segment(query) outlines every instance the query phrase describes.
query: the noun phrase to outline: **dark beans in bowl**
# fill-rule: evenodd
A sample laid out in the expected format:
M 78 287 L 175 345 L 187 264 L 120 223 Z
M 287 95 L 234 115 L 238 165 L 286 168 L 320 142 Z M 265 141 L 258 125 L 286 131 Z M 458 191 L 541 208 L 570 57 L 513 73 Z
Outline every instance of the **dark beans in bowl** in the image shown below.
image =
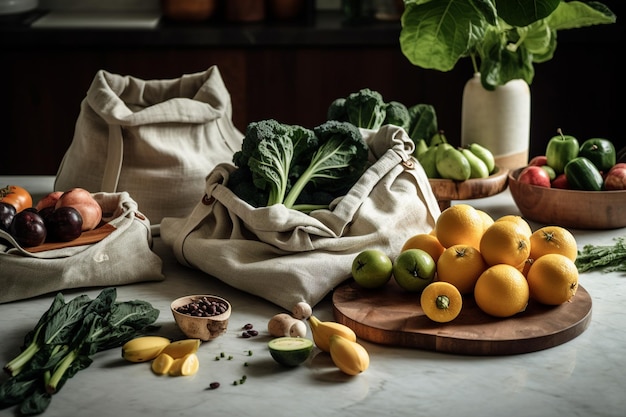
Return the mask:
M 189 303 L 175 308 L 176 311 L 182 314 L 198 317 L 210 317 L 222 314 L 228 310 L 228 306 L 225 302 L 207 297 L 200 297 L 202 298 L 195 299 Z

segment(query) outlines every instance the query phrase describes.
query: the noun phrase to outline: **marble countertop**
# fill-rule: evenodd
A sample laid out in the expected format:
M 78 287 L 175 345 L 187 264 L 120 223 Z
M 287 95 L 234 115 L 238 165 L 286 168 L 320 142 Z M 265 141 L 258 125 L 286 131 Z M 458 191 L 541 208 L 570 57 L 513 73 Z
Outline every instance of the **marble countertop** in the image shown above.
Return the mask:
M 118 300 L 143 299 L 162 311 L 156 324 L 162 325 L 160 333 L 171 338 L 181 338 L 169 310 L 169 303 L 179 296 L 196 293 L 212 293 L 226 297 L 234 306 L 227 333 L 214 341 L 203 343 L 198 353 L 201 361 L 199 373 L 189 377 L 157 377 L 146 363 L 135 364 L 124 362 L 117 348 L 96 354 L 90 367 L 77 373 L 53 398 L 45 416 L 92 415 L 103 417 L 230 415 L 247 416 L 338 415 L 342 416 L 421 415 L 497 416 L 510 415 L 546 417 L 555 416 L 623 416 L 626 409 L 626 311 L 626 275 L 617 273 L 588 272 L 580 275 L 580 284 L 590 293 L 593 302 L 591 324 L 580 336 L 553 348 L 521 355 L 474 357 L 379 345 L 360 340 L 371 356 L 370 368 L 356 377 L 347 377 L 334 367 L 328 355 L 315 351 L 309 361 L 297 368 L 284 368 L 273 361 L 266 347 L 270 337 L 266 330 L 268 320 L 282 309 L 259 298 L 240 292 L 203 273 L 180 266 L 168 248 L 157 237 L 153 250 L 163 258 L 165 281 L 129 285 L 117 287 Z M 49 306 L 54 297 L 50 295 L 0 305 L 0 362 L 6 363 L 18 353 L 24 336 Z M 520 214 L 508 192 L 469 202 L 496 217 L 506 214 Z M 587 243 L 612 244 L 614 237 L 626 235 L 626 229 L 603 231 L 573 230 L 580 248 Z M 2 183 L 18 181 L 29 189 L 42 194 L 52 189 L 53 177 L 2 177 Z M 333 320 L 331 301 L 327 298 L 314 307 L 314 314 L 323 320 Z M 97 296 L 100 287 L 63 291 L 67 300 L 81 294 Z M 261 334 L 250 338 L 240 338 L 242 325 L 251 323 Z M 222 353 L 233 356 L 232 360 L 214 360 Z M 14 409 L 4 409 L 0 415 L 16 415 Z M 206 390 L 213 381 L 221 383 L 218 389 Z M 245 384 L 232 385 L 245 375 Z

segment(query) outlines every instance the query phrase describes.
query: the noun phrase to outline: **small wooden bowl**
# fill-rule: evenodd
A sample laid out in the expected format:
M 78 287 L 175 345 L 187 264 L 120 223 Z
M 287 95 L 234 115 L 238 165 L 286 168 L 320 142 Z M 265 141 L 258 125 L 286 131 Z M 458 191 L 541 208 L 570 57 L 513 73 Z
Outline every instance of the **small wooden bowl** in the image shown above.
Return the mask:
M 185 335 L 190 338 L 196 338 L 205 341 L 213 340 L 226 332 L 230 315 L 232 310 L 230 303 L 225 299 L 214 295 L 189 295 L 177 299 L 172 302 L 170 308 L 178 326 Z M 202 299 L 204 297 L 210 300 L 225 304 L 227 306 L 227 310 L 221 314 L 209 316 L 196 316 L 179 312 L 178 308 Z
M 444 179 L 429 179 L 430 184 L 434 194 L 438 201 L 441 211 L 449 207 L 452 200 L 462 200 L 482 198 L 491 196 L 499 193 L 503 191 L 507 188 L 507 175 L 509 170 L 505 168 L 496 166 L 493 174 L 486 178 L 480 178 L 470 179 L 463 181 L 456 181 Z
M 548 225 L 557 225 L 568 228 L 579 229 L 614 229 L 626 226 L 626 190 L 618 191 L 584 191 L 549 188 L 518 182 L 517 178 L 523 167 L 510 171 L 508 180 L 511 193 L 516 204 L 523 216 L 529 220 Z

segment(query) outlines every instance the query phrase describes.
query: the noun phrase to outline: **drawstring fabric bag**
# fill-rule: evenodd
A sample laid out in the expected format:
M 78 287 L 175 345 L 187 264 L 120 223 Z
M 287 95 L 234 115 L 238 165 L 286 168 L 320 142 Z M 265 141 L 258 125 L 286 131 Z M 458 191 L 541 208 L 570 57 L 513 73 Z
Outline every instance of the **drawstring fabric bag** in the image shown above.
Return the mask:
M 153 225 L 158 225 L 164 216 L 183 216 L 190 213 L 199 195 L 203 193 L 206 177 L 217 164 L 231 161 L 233 152 L 240 149 L 243 135 L 233 126 L 231 98 L 216 65 L 206 71 L 182 76 L 176 79 L 148 80 L 114 74 L 101 70 L 97 72 L 83 101 L 75 127 L 73 139 L 62 160 L 55 179 L 55 190 L 63 191 L 79 186 L 92 192 L 128 192 Z
M 327 209 L 314 210 L 308 214 L 278 204 L 256 208 L 237 197 L 227 186 L 229 177 L 237 168 L 231 164 L 220 164 L 209 175 L 203 197 L 188 216 L 176 218 L 166 217 L 161 224 L 161 239 L 173 249 L 178 262 L 189 267 L 201 270 L 231 286 L 263 298 L 289 311 L 299 302 L 305 302 L 313 307 L 337 286 L 351 276 L 351 267 L 354 257 L 364 249 L 380 249 L 394 259 L 408 238 L 416 234 L 431 231 L 440 213 L 440 209 L 424 170 L 412 155 L 414 143 L 402 128 L 387 124 L 377 131 L 359 129 L 369 148 L 372 163 L 345 196 L 336 198 Z

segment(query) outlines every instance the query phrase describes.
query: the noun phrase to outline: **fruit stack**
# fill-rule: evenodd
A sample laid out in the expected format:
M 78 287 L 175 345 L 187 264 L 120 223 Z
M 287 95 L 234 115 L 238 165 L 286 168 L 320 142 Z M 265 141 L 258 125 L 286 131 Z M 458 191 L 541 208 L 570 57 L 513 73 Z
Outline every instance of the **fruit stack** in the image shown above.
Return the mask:
M 576 137 L 570 135 L 566 135 L 559 129 L 558 134 L 550 139 L 547 145 L 545 155 L 540 155 L 532 158 L 528 165 L 522 170 L 517 178 L 519 182 L 550 188 L 569 189 L 587 191 L 601 191 L 622 190 L 626 189 L 626 163 L 617 161 L 616 149 L 610 140 L 603 138 L 590 138 L 580 144 Z
M 479 309 L 490 316 L 503 318 L 521 314 L 526 308 L 530 300 L 547 305 L 559 305 L 569 301 L 575 296 L 578 286 L 578 272 L 575 262 L 578 253 L 576 240 L 569 230 L 559 226 L 546 226 L 533 231 L 525 219 L 517 215 L 507 215 L 494 219 L 486 213 L 467 204 L 457 204 L 444 210 L 430 233 L 419 234 L 408 239 L 397 257 L 392 261 L 387 255 L 376 250 L 366 250 L 355 256 L 352 267 L 352 275 L 357 284 L 370 289 L 381 288 L 389 283 L 391 277 L 403 290 L 420 294 L 420 305 L 425 314 L 435 322 L 447 322 L 455 319 L 462 311 L 463 297 L 473 297 Z

